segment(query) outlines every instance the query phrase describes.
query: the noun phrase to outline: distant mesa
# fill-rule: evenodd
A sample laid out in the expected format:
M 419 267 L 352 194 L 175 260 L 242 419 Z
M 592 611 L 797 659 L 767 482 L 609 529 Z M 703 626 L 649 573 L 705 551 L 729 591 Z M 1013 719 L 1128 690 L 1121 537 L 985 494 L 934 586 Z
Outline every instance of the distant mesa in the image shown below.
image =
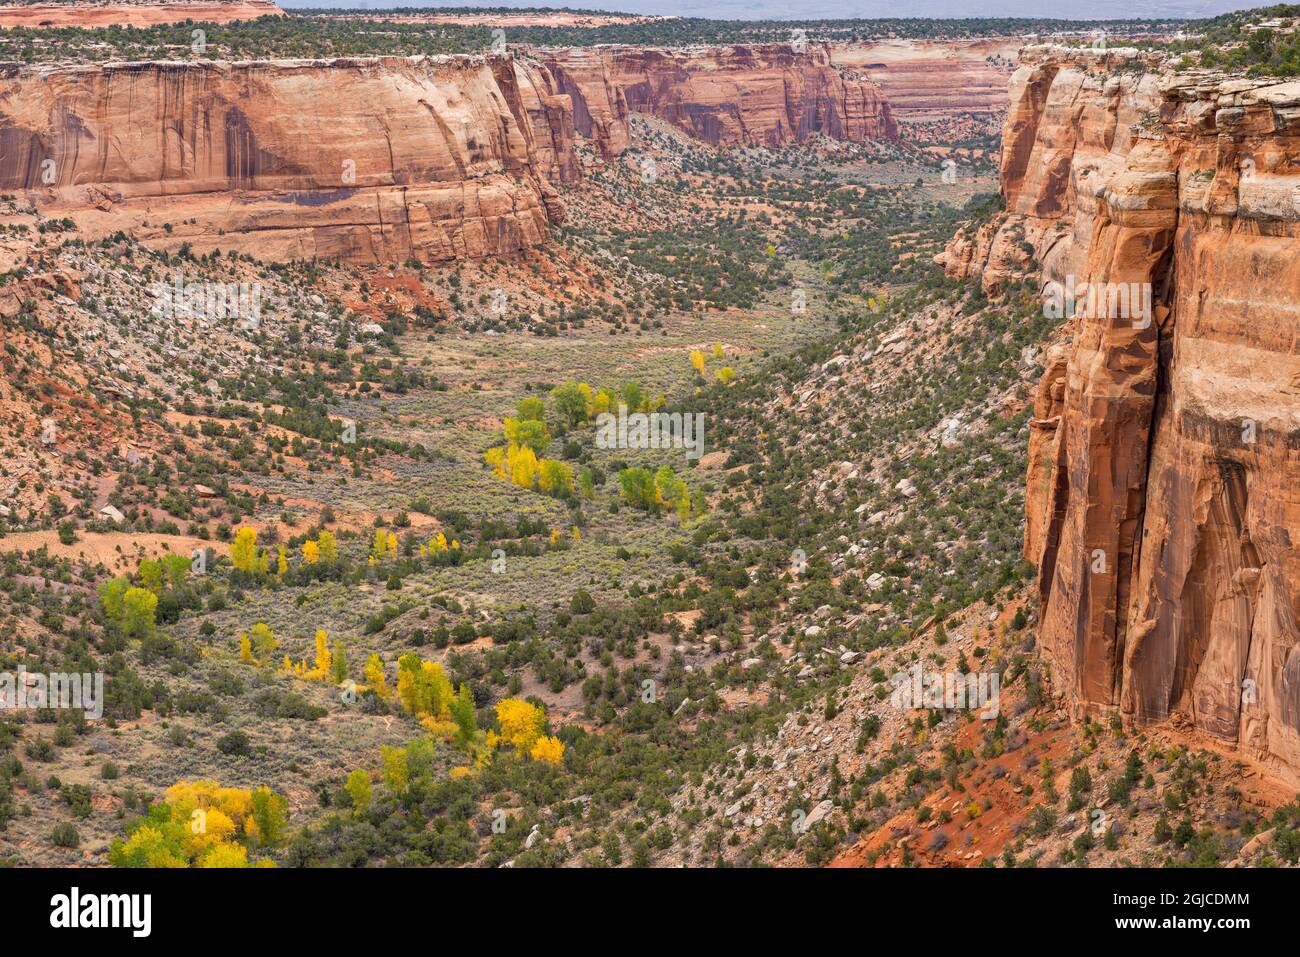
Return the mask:
M 121 0 L 107 3 L 38 3 L 0 6 L 0 28 L 66 28 L 70 27 L 95 28 L 115 26 L 146 27 L 194 21 L 220 24 L 257 19 L 266 16 L 285 16 L 284 12 L 271 0 L 196 0 L 192 2 L 131 2 Z

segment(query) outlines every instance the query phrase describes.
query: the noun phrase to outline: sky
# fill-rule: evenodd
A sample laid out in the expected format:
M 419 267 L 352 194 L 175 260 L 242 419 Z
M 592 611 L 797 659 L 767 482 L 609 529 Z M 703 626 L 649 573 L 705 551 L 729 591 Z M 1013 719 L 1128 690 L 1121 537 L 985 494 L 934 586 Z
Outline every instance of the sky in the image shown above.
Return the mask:
M 331 6 L 379 9 L 397 7 L 562 7 L 613 10 L 630 13 L 687 16 L 721 19 L 797 19 L 907 17 L 933 18 L 956 17 L 1034 17 L 1064 19 L 1095 19 L 1193 17 L 1213 16 L 1228 11 L 1268 5 L 1268 0 L 1147 0 L 1141 4 L 1128 0 L 721 0 L 569 0 L 563 3 L 548 3 L 535 0 L 480 0 L 476 3 L 428 2 L 413 0 L 280 0 L 279 5 L 286 8 Z

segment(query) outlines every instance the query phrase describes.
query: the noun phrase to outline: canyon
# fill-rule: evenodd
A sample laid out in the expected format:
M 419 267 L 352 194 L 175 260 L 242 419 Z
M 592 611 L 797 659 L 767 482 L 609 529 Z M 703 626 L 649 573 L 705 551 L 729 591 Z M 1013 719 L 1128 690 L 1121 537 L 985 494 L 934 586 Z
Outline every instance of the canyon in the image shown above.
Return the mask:
M 821 134 L 844 140 L 894 139 L 898 130 L 873 83 L 832 66 L 824 46 L 797 52 L 788 47 L 725 48 L 680 55 L 632 49 L 559 51 L 536 57 L 507 55 L 6 67 L 0 73 L 0 188 L 24 192 L 46 215 L 71 218 L 93 238 L 126 229 L 154 248 L 245 251 L 267 260 L 327 258 L 352 262 L 443 261 L 513 255 L 542 243 L 564 214 L 555 187 L 581 178 L 574 136 L 589 137 L 606 160 L 628 149 L 628 111 L 652 112 L 711 145 L 782 144 Z
M 0 80 L 0 549 L 0 669 L 106 668 L 102 717 L 0 716 L 0 865 L 275 864 L 282 867 L 1235 867 L 1300 865 L 1300 555 L 1300 84 L 1194 67 L 1198 53 L 989 36 L 1010 23 L 827 22 L 814 42 L 778 23 L 649 20 L 579 12 L 305 12 L 222 30 L 199 56 L 189 30 L 4 32 Z M 184 795 L 198 783 L 283 812 L 226 834 L 222 852 L 196 841 Z
M 1048 291 L 1084 287 L 1104 290 L 1108 301 L 1081 305 L 1047 355 L 1030 425 L 1025 554 L 1037 566 L 1043 607 L 1040 640 L 1056 689 L 1076 715 L 1115 715 L 1136 726 L 1164 722 L 1187 729 L 1295 780 L 1300 764 L 1300 546 L 1300 338 L 1300 83 L 1232 78 L 1209 72 L 1172 73 L 1133 50 L 1027 49 L 1012 80 L 1000 162 L 1006 211 L 973 232 L 960 232 L 939 259 L 951 274 L 979 276 L 989 289 L 1037 270 Z M 1135 308 L 1115 292 L 1145 288 L 1152 308 Z

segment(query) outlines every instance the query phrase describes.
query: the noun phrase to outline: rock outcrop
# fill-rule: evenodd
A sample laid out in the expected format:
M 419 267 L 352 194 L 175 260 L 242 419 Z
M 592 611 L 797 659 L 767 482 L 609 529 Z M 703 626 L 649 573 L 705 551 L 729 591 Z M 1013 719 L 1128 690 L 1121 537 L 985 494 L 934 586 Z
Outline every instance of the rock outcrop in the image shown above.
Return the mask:
M 1020 43 L 1014 38 L 987 38 L 970 40 L 888 40 L 877 42 L 834 43 L 831 49 L 832 63 L 852 69 L 874 81 L 889 104 L 894 117 L 900 120 L 938 120 L 978 113 L 1001 113 L 1006 107 L 1007 80 Z
M 510 254 L 544 242 L 562 212 L 553 184 L 577 178 L 569 103 L 540 67 L 508 57 L 455 56 L 226 63 L 134 63 L 97 66 L 7 67 L 0 70 L 0 189 L 24 193 L 46 215 L 72 217 L 91 238 L 127 228 L 147 243 L 172 250 L 185 243 L 196 252 L 233 249 L 270 260 L 333 258 L 356 262 L 419 259 L 431 261 Z
M 1049 356 L 1031 420 L 1025 553 L 1038 566 L 1043 604 L 1040 640 L 1054 683 L 1078 713 L 1116 713 L 1136 725 L 1169 720 L 1296 776 L 1300 761 L 1300 84 L 1169 73 L 1134 52 L 1039 51 L 1013 77 L 1003 143 L 1002 178 L 1007 214 L 981 231 L 983 243 L 962 236 L 943 258 L 950 272 L 970 274 L 999 247 L 1000 237 L 1019 231 L 1041 265 L 1047 300 L 1060 304 L 1069 289 L 1080 299 L 1067 346 Z
M 560 89 L 572 97 L 576 129 L 597 141 L 606 156 L 616 155 L 627 147 L 626 118 L 629 110 L 657 116 L 706 143 L 723 147 L 752 145 L 779 146 L 806 140 L 818 134 L 841 140 L 897 139 L 898 132 L 889 105 L 872 79 L 832 63 L 827 45 L 812 42 L 797 50 L 789 44 L 676 49 L 613 46 L 543 52 L 539 55 L 556 78 Z
M 621 89 L 615 84 L 605 55 L 600 48 L 587 47 L 545 52 L 539 55 L 560 91 L 570 97 L 575 128 L 595 143 L 602 156 L 609 158 L 619 155 L 627 149 L 630 141 L 627 123 L 628 109 Z
M 779 46 L 671 53 L 628 48 L 552 51 L 534 58 L 508 55 L 238 62 L 156 62 L 95 65 L 0 66 L 0 189 L 23 193 L 44 215 L 72 218 L 90 239 L 125 229 L 159 249 L 238 250 L 265 260 L 437 261 L 507 255 L 541 244 L 563 212 L 555 186 L 580 180 L 576 132 L 591 138 L 606 157 L 628 148 L 628 109 L 652 111 L 710 143 L 782 145 L 820 133 L 847 140 L 897 136 L 888 108 L 871 82 L 831 65 L 823 46 L 799 52 Z
M 269 16 L 284 16 L 283 11 L 271 0 L 176 0 L 176 2 L 138 3 L 48 3 L 14 4 L 0 8 L 0 27 L 7 29 L 16 27 L 35 28 L 96 28 L 113 26 L 143 28 L 159 25 L 190 22 L 223 24 Z

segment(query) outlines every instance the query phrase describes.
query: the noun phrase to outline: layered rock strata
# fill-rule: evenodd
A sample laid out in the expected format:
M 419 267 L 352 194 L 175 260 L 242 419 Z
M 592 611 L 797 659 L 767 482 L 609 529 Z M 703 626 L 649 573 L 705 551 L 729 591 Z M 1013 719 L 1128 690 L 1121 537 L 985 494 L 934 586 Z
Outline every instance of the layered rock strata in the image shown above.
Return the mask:
M 1048 356 L 1030 424 L 1025 553 L 1038 567 L 1043 606 L 1040 640 L 1056 688 L 1078 713 L 1114 713 L 1135 724 L 1171 721 L 1296 777 L 1300 759 L 1300 84 L 1168 72 L 1132 51 L 1088 51 L 1030 50 L 1012 79 L 1001 161 L 1007 214 L 971 235 L 961 234 L 940 259 L 952 274 L 977 274 L 992 286 L 1032 264 L 1040 265 L 1048 309 L 1078 298 L 1067 344 Z
M 98 66 L 8 67 L 0 70 L 0 189 L 26 194 L 46 216 L 71 216 L 92 237 L 125 228 L 163 248 L 234 249 L 271 260 L 330 258 L 352 261 L 448 260 L 514 253 L 543 242 L 562 211 L 553 184 L 577 178 L 569 100 L 555 90 L 544 70 L 511 57 L 455 57 L 223 63 L 129 63 Z
M 627 145 L 626 121 L 629 110 L 657 116 L 699 139 L 714 146 L 778 146 L 805 141 L 818 134 L 845 141 L 896 140 L 898 131 L 889 106 L 876 84 L 864 75 L 832 63 L 827 45 L 809 42 L 797 48 L 789 44 L 673 49 L 630 47 L 599 47 L 538 53 L 561 87 L 573 99 L 575 127 L 598 142 L 606 156 L 618 155 Z
M 989 38 L 985 39 L 936 41 L 914 40 L 889 40 L 871 43 L 837 43 L 832 46 L 831 59 L 835 64 L 850 68 L 872 80 L 888 102 L 894 117 L 903 122 L 911 120 L 939 120 L 967 116 L 973 113 L 999 113 L 1006 108 L 1007 82 L 1021 42 L 1013 38 Z
M 152 26 L 190 21 L 222 24 L 255 19 L 265 16 L 284 16 L 283 11 L 270 0 L 197 0 L 190 2 L 140 3 L 52 3 L 14 4 L 0 8 L 0 27 L 7 28 L 102 28 L 111 26 L 145 28 Z

